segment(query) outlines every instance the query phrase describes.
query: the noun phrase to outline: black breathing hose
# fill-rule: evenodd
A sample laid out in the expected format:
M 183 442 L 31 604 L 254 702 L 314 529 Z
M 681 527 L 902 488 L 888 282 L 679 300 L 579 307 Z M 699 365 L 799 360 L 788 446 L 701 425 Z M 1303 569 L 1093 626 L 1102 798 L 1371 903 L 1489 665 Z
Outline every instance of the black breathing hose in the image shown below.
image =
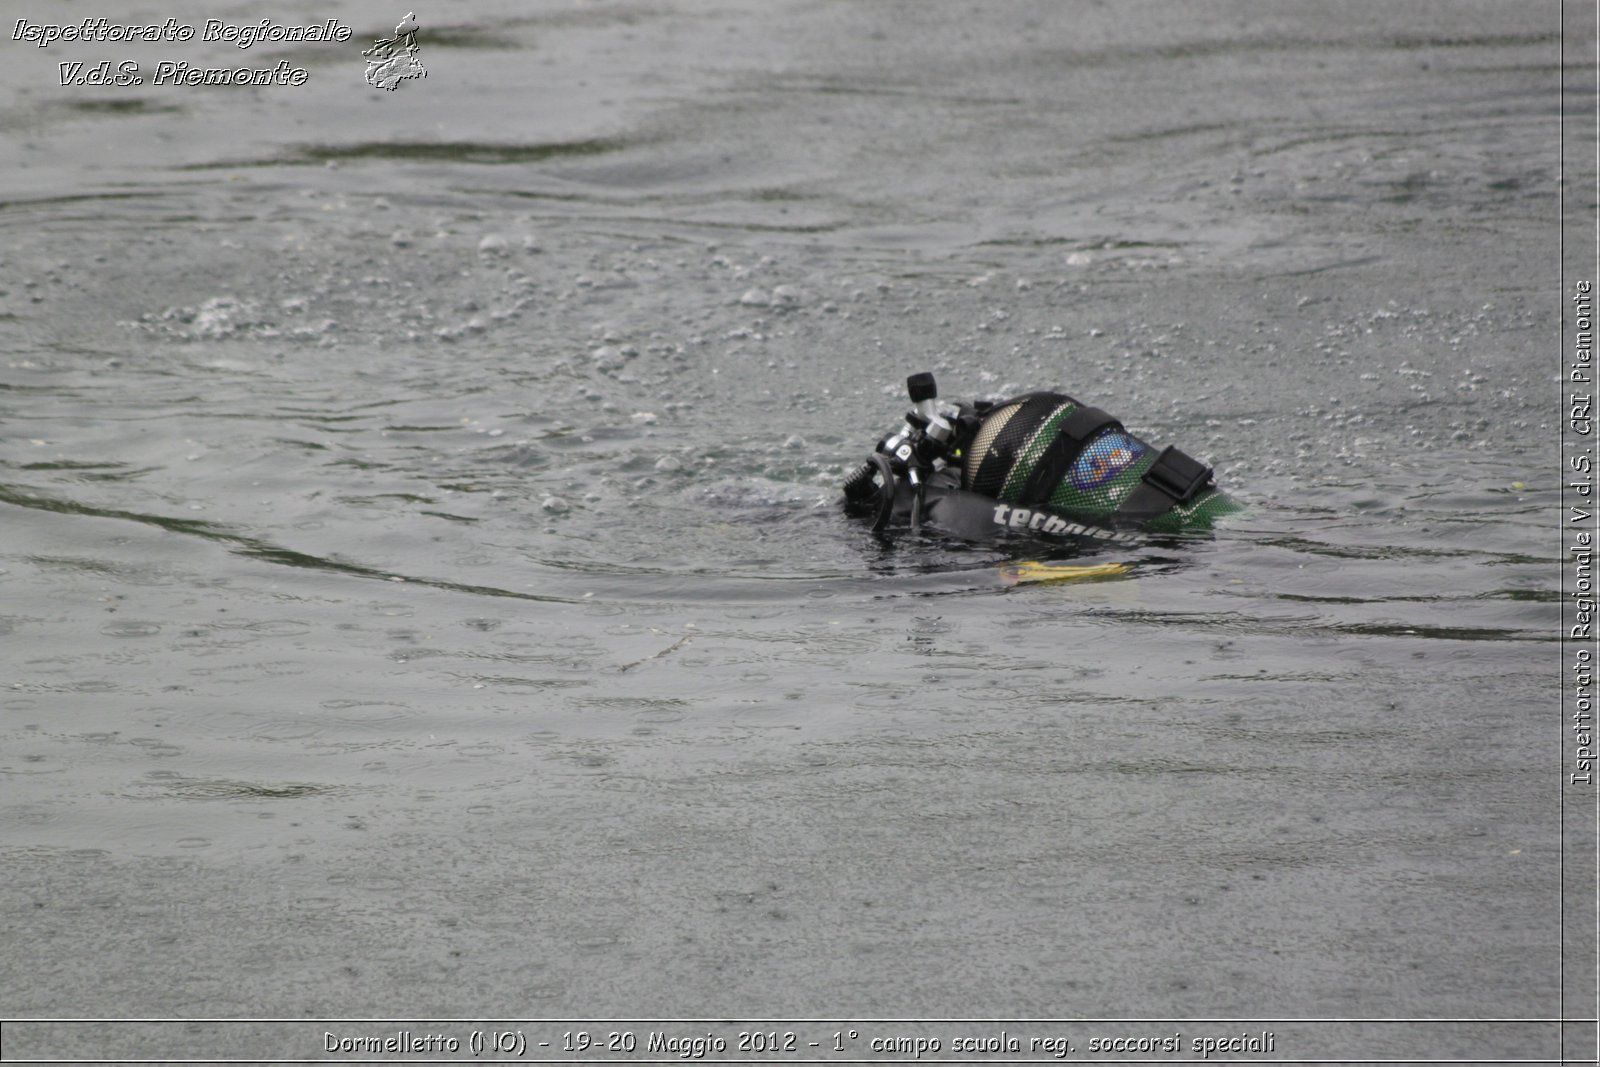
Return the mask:
M 876 488 L 873 480 L 878 468 L 870 459 L 856 469 L 845 481 L 843 487 L 847 499 L 854 503 L 860 503 L 867 499 Z

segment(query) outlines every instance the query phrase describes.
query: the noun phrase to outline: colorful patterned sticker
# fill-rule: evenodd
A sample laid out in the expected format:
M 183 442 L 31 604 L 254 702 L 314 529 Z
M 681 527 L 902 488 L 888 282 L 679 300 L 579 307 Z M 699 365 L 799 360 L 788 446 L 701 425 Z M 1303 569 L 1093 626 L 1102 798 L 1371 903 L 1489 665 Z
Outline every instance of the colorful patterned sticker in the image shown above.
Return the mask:
M 1148 450 L 1148 446 L 1121 431 L 1111 430 L 1098 437 L 1082 452 L 1068 472 L 1069 483 L 1078 490 L 1087 491 L 1103 486 L 1115 478 Z

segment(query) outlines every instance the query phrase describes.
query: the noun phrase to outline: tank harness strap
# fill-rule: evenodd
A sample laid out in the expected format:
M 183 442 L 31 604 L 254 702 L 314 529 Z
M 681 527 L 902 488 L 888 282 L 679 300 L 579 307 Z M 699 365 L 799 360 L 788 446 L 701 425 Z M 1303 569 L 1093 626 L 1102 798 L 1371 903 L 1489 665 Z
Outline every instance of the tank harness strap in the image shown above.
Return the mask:
M 1175 504 L 1187 503 L 1212 484 L 1213 470 L 1173 446 L 1167 446 L 1143 476 L 1143 480 L 1124 500 L 1116 512 L 1116 519 L 1147 520 L 1162 514 Z
M 1074 463 L 1091 441 L 1109 428 L 1123 429 L 1121 423 L 1101 409 L 1080 404 L 1068 413 L 1057 428 L 1056 433 L 1035 465 L 1022 489 L 1018 503 L 1029 506 L 1047 502 Z

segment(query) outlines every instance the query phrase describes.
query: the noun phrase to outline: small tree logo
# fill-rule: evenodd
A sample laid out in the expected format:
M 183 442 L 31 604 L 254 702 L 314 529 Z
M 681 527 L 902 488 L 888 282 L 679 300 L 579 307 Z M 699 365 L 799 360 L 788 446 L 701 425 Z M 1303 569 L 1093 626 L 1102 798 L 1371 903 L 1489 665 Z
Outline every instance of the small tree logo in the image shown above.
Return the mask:
M 365 76 L 368 85 L 394 91 L 400 82 L 407 79 L 425 77 L 427 72 L 418 59 L 417 33 L 419 26 L 414 13 L 408 13 L 398 26 L 392 39 L 379 39 L 372 48 L 362 51 L 368 61 Z

